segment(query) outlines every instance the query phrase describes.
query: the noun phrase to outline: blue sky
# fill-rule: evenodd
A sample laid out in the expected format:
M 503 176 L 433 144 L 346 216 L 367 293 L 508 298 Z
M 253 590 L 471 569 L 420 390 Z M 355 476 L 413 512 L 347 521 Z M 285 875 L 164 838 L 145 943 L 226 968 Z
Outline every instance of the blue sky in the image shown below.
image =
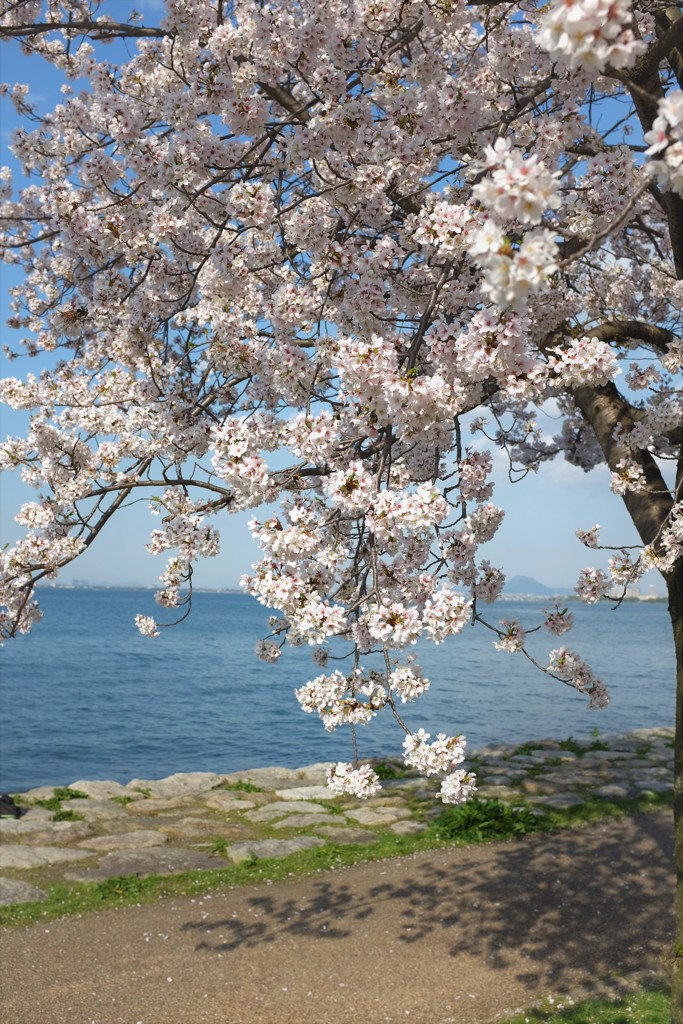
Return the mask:
M 517 485 L 508 483 L 502 458 L 495 457 L 499 471 L 493 501 L 506 509 L 506 517 L 497 537 L 480 552 L 509 575 L 529 575 L 550 586 L 572 586 L 584 565 L 605 565 L 607 554 L 590 552 L 577 542 L 574 532 L 577 527 L 585 529 L 602 523 L 604 543 L 629 544 L 637 542 L 637 535 L 620 499 L 609 492 L 609 471 L 603 466 L 588 474 L 560 460 L 546 465 Z M 153 584 L 163 570 L 164 558 L 151 556 L 144 550 L 148 533 L 158 522 L 147 513 L 147 501 L 143 499 L 117 517 L 83 557 L 63 571 L 62 581 Z M 199 567 L 194 581 L 201 587 L 234 587 L 259 553 L 247 530 L 247 520 L 258 511 L 230 516 L 217 521 L 222 533 L 222 553 Z M 60 75 L 40 59 L 23 57 L 14 43 L 0 44 L 0 80 L 7 82 L 29 82 L 33 99 L 45 110 L 60 102 Z M 0 481 L 0 540 L 11 543 L 22 533 L 13 518 L 22 502 L 35 499 L 35 493 L 24 486 L 16 474 L 5 474 Z M 10 102 L 0 101 L 0 164 L 16 165 L 8 149 L 18 119 Z M 9 312 L 8 290 L 17 279 L 16 272 L 0 264 L 0 318 L 4 340 L 12 344 L 12 334 L 3 324 Z M 0 405 L 0 436 L 19 434 L 25 429 L 25 418 Z M 0 365 L 1 374 L 21 376 L 29 369 L 36 370 L 35 361 L 21 360 L 8 365 L 3 359 Z M 160 0 L 139 0 L 134 6 L 152 23 L 162 8 Z M 130 5 L 123 0 L 114 0 L 100 9 L 119 18 Z M 649 574 L 643 585 L 653 584 L 663 593 L 663 584 L 658 574 Z M 107 58 L 114 60 L 124 57 L 118 44 L 107 48 Z M 542 424 L 549 432 L 560 427 L 549 422 Z

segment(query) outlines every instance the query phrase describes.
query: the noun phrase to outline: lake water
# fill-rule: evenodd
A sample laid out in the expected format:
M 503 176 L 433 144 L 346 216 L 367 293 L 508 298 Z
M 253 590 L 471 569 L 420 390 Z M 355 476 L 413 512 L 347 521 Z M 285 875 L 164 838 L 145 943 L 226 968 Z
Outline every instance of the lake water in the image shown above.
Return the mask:
M 301 713 L 292 689 L 321 672 L 311 661 L 309 648 L 288 650 L 276 664 L 264 664 L 253 655 L 255 642 L 267 633 L 268 611 L 244 594 L 198 593 L 190 619 L 154 640 L 139 636 L 133 621 L 135 613 L 158 614 L 150 591 L 53 589 L 40 591 L 45 617 L 28 636 L 6 643 L 0 655 L 0 791 L 18 792 L 37 785 L 64 785 L 80 779 L 160 778 L 176 772 L 201 771 L 229 772 L 264 765 L 290 766 L 354 757 L 348 729 L 326 734 L 318 717 Z M 589 711 L 584 697 L 535 670 L 523 656 L 494 651 L 490 631 L 472 627 L 438 647 L 425 642 L 412 649 L 433 687 L 419 702 L 403 706 L 409 727 L 465 734 L 471 749 L 489 742 L 519 743 L 532 739 L 588 736 L 596 728 L 603 733 L 674 724 L 674 657 L 672 636 L 665 603 L 626 603 L 618 610 L 572 603 L 576 628 L 559 641 L 546 633 L 533 636 L 529 648 L 545 665 L 548 651 L 562 642 L 582 655 L 606 681 L 612 698 L 607 710 Z M 387 712 L 357 731 L 360 755 L 375 756 L 400 752 L 402 735 Z M 541 604 L 506 602 L 495 606 L 493 621 L 514 616 L 531 625 L 541 617 Z

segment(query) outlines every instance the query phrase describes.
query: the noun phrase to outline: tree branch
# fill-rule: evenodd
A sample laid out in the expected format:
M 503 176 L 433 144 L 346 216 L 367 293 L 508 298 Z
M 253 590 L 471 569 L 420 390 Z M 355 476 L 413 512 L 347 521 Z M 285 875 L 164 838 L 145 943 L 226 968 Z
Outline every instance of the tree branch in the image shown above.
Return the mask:
M 610 468 L 615 473 L 619 461 L 626 458 L 634 460 L 640 467 L 644 475 L 645 488 L 640 492 L 626 491 L 623 500 L 643 542 L 648 545 L 655 540 L 671 511 L 673 500 L 654 457 L 645 448 L 634 452 L 625 448 L 615 437 L 615 428 L 620 427 L 622 433 L 628 435 L 635 425 L 634 410 L 611 382 L 601 387 L 582 386 L 571 390 L 571 396 L 580 412 L 593 429 Z
M 602 341 L 610 341 L 625 338 L 635 339 L 655 348 L 659 351 L 665 353 L 669 345 L 677 339 L 673 332 L 654 324 L 632 320 L 606 322 L 598 327 L 587 330 L 587 334 Z
M 163 38 L 169 35 L 167 31 L 157 28 L 133 25 L 110 21 L 99 22 L 91 20 L 42 23 L 22 25 L 0 26 L 0 39 L 33 37 L 55 31 L 85 35 L 96 40 L 108 39 L 121 37 Z

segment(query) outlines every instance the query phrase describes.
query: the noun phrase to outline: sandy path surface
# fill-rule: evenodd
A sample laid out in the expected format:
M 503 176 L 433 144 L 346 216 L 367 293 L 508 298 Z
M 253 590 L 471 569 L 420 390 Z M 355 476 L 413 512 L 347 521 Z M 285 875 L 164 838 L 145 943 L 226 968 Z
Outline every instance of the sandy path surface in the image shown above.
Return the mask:
M 0 933 L 2 1020 L 7 1024 L 331 1024 L 402 1022 L 417 1024 L 474 1024 L 545 998 L 593 988 L 600 982 L 658 969 L 672 931 L 673 829 L 670 814 L 661 812 L 517 842 L 440 851 L 346 869 L 282 883 L 229 890 L 223 894 L 111 911 Z

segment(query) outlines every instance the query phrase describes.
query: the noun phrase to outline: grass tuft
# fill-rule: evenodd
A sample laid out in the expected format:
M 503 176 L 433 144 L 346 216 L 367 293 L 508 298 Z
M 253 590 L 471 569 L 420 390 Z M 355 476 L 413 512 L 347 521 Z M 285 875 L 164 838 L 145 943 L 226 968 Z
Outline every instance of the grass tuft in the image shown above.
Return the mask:
M 591 999 L 572 1005 L 572 1000 L 567 998 L 554 1000 L 550 999 L 542 1006 L 530 1009 L 503 1021 L 499 1024 L 671 1024 L 671 1005 L 669 996 L 662 988 L 639 990 L 618 1000 L 606 999 Z
M 234 782 L 221 784 L 218 788 L 229 791 L 253 793 L 264 792 L 263 788 L 256 785 L 247 780 L 239 780 Z
M 429 827 L 438 838 L 474 843 L 495 839 L 515 838 L 542 829 L 542 820 L 527 806 L 511 806 L 493 798 L 488 800 L 471 800 L 464 804 L 449 808 L 431 821 Z

